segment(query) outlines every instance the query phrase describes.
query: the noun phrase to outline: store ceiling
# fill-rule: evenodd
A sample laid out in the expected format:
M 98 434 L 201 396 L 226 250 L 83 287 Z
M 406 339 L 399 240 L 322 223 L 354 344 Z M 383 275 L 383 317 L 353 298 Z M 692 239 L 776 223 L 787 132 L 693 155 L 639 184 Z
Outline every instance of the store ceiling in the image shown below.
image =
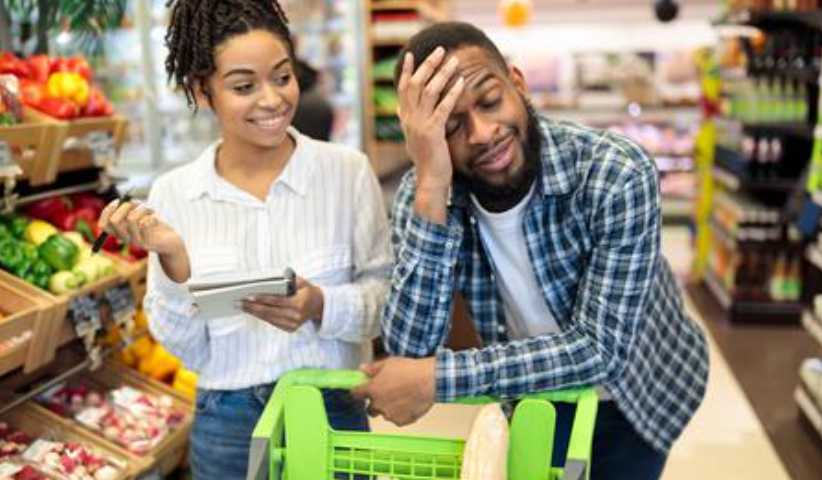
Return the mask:
M 654 20 L 653 7 L 653 0 L 532 0 L 534 7 L 533 24 L 568 23 L 615 23 Z M 451 0 L 454 18 L 484 26 L 496 26 L 501 24 L 497 11 L 499 0 Z M 710 20 L 718 16 L 722 3 L 718 0 L 677 0 L 680 5 L 678 20 Z

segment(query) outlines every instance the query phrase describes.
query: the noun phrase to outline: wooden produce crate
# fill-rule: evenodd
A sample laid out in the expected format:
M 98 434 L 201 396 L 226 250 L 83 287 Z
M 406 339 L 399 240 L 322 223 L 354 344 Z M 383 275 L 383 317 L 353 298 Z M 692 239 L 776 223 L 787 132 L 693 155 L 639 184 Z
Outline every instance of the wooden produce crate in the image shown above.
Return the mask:
M 186 457 L 189 437 L 193 421 L 194 409 L 192 403 L 186 400 L 167 386 L 139 375 L 125 367 L 116 365 L 112 362 L 107 362 L 98 370 L 90 372 L 78 379 L 77 383 L 99 390 L 107 392 L 120 387 L 127 386 L 138 389 L 146 393 L 158 396 L 166 395 L 172 399 L 173 404 L 186 412 L 183 422 L 171 432 L 146 454 L 138 455 L 129 451 L 126 447 L 104 437 L 97 431 L 84 427 L 73 419 L 62 417 L 40 405 L 35 406 L 41 413 L 54 421 L 70 422 L 84 429 L 90 434 L 96 436 L 98 441 L 106 443 L 108 447 L 117 451 L 130 458 L 141 458 L 146 461 L 141 474 L 152 470 L 164 476 L 178 468 Z
M 37 324 L 43 311 L 39 309 L 39 304 L 18 291 L 7 285 L 0 283 L 0 320 L 0 339 L 5 340 L 29 334 L 29 338 L 14 346 L 0 352 L 0 376 L 25 365 L 29 355 L 33 354 L 32 345 L 36 328 L 43 326 Z
M 45 123 L 60 125 L 61 136 L 56 138 L 54 155 L 56 160 L 53 180 L 58 173 L 70 172 L 100 166 L 95 163 L 94 155 L 87 141 L 90 134 L 103 133 L 111 137 L 115 151 L 118 153 L 126 137 L 128 128 L 128 121 L 125 116 L 116 114 L 108 117 L 101 117 L 79 118 L 66 121 L 59 120 L 34 110 L 32 116 Z
M 42 365 L 53 360 L 56 350 L 76 338 L 76 334 L 73 326 L 67 317 L 72 298 L 89 295 L 99 299 L 106 290 L 126 281 L 115 263 L 115 273 L 109 276 L 90 283 L 75 291 L 58 295 L 29 284 L 23 280 L 4 271 L 0 271 L 0 281 L 43 301 L 51 307 L 51 314 L 46 326 L 47 332 L 43 337 L 48 341 L 38 344 L 43 353 L 38 365 Z
M 142 458 L 125 454 L 73 422 L 51 415 L 40 407 L 32 403 L 26 403 L 5 414 L 1 420 L 9 424 L 11 428 L 23 432 L 33 439 L 44 438 L 59 441 L 79 443 L 91 449 L 115 465 L 122 466 L 115 480 L 125 480 L 136 478 L 140 472 L 147 471 L 150 462 Z M 41 468 L 37 469 L 54 478 L 62 478 Z
M 28 180 L 31 185 L 38 186 L 52 183 L 55 179 L 58 171 L 59 157 L 58 153 L 63 143 L 68 126 L 60 122 L 53 121 L 31 108 L 26 108 L 26 112 L 22 123 L 16 125 L 0 127 L 0 141 L 8 144 L 16 161 L 22 170 L 21 180 Z
M 5 309 L 8 304 L 10 313 L 18 309 L 22 309 L 17 316 L 13 314 L 0 324 L 0 337 L 4 338 L 17 332 L 24 331 L 26 324 L 30 324 L 32 335 L 25 350 L 24 371 L 29 372 L 38 368 L 52 361 L 55 355 L 55 346 L 53 336 L 56 324 L 64 321 L 68 305 L 68 299 L 54 296 L 0 269 L 0 308 Z M 16 361 L 9 360 L 10 364 L 6 367 L 13 368 Z M 34 310 L 33 317 L 29 310 Z M 22 357 L 22 352 L 15 353 Z

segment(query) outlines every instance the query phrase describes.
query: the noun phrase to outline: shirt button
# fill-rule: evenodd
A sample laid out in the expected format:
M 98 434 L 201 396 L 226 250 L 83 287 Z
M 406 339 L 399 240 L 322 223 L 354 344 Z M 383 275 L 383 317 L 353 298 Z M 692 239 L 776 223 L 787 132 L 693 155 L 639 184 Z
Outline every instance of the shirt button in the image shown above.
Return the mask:
M 476 223 L 476 219 L 474 217 L 470 217 L 470 223 L 473 225 L 477 224 Z
M 492 273 L 490 276 L 491 280 L 495 282 L 496 280 L 496 275 Z
M 439 302 L 441 303 L 445 303 L 447 300 L 447 296 L 445 295 L 441 295 L 439 298 Z
M 506 332 L 506 327 L 502 325 L 501 325 L 497 327 L 497 332 L 501 334 Z
M 453 242 L 449 241 L 445 244 L 446 249 L 450 249 L 449 250 L 453 248 Z

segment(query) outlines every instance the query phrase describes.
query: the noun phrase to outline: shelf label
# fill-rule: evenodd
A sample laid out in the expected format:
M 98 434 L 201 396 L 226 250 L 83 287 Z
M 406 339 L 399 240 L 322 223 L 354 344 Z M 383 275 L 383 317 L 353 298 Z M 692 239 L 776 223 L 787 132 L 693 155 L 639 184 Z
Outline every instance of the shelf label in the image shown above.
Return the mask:
M 10 145 L 6 142 L 0 141 L 0 173 L 2 173 L 2 170 L 9 169 L 18 166 L 14 161 L 14 159 Z
M 100 357 L 99 346 L 95 346 L 96 335 L 102 326 L 98 302 L 90 295 L 85 295 L 72 298 L 69 307 L 68 316 L 79 338 L 81 338 L 93 364 L 97 363 Z
M 116 152 L 113 135 L 107 132 L 101 131 L 93 131 L 86 134 L 85 139 L 91 149 L 94 159 L 95 165 L 99 167 L 105 167 L 113 163 L 116 157 Z
M 131 286 L 128 281 L 104 291 L 103 298 L 110 310 L 110 316 L 116 326 L 120 328 L 121 335 L 126 344 L 130 344 L 134 321 L 136 314 L 135 298 Z

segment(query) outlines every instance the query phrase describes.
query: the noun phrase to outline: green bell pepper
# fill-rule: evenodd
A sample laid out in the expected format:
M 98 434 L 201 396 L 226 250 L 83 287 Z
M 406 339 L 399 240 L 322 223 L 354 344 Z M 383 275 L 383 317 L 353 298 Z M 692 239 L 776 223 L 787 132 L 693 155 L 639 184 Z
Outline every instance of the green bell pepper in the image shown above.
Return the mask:
M 3 223 L 0 223 L 0 239 L 5 239 L 11 237 L 13 237 L 12 231 L 11 231 L 10 227 Z
M 4 269 L 13 272 L 22 262 L 24 258 L 23 254 L 18 242 L 12 238 L 7 238 L 3 239 L 0 239 L 0 265 Z
M 49 281 L 53 273 L 52 268 L 43 260 L 38 258 L 35 262 L 32 271 L 35 285 L 42 289 L 48 289 Z
M 48 239 L 39 246 L 38 250 L 40 257 L 56 271 L 71 270 L 79 258 L 80 252 L 77 246 L 68 239 L 59 234 L 52 234 Z
M 19 239 L 23 238 L 28 222 L 27 218 L 21 215 L 11 214 L 13 215 L 7 215 L 0 218 L 0 223 L 6 226 L 13 236 Z
M 39 255 L 37 247 L 33 244 L 27 241 L 19 241 L 18 243 L 22 253 L 23 257 L 28 260 L 35 261 L 39 259 Z

